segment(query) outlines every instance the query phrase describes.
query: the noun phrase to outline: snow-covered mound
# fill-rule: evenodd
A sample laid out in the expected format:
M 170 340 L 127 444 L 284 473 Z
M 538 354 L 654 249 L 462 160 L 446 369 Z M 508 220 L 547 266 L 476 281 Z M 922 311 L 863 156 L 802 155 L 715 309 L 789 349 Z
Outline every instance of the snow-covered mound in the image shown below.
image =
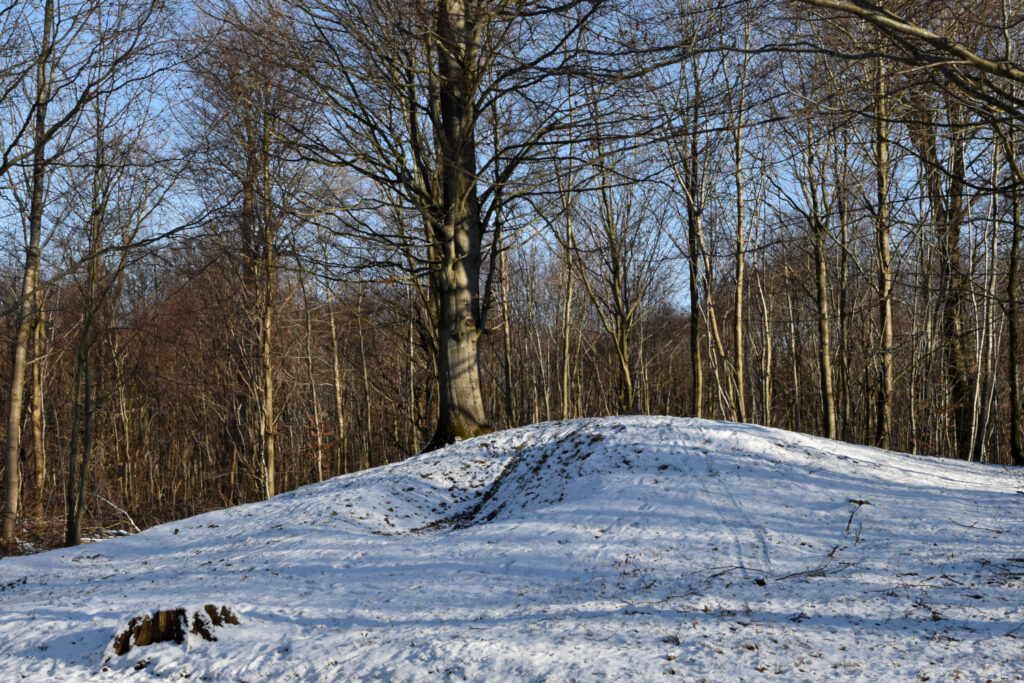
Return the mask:
M 223 510 L 80 548 L 0 561 L 0 680 L 168 679 L 217 680 L 605 680 L 699 679 L 1022 680 L 1024 652 L 1024 473 L 1004 468 L 900 455 L 761 427 L 674 418 L 632 417 L 550 423 L 493 434 L 388 467 L 311 486 L 258 504 Z M 135 614 L 213 603 L 234 609 L 241 623 L 217 629 L 215 643 L 198 638 L 134 648 L 118 657 L 110 647 L 115 630 Z

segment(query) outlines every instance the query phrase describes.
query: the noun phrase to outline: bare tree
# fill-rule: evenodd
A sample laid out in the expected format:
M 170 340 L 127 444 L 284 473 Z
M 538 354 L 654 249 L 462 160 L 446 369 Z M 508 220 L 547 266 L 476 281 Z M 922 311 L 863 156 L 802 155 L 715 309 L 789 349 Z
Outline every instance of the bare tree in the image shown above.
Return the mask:
M 280 257 L 289 239 L 286 231 L 297 227 L 298 195 L 309 192 L 316 183 L 305 164 L 294 159 L 294 132 L 311 126 L 313 114 L 305 107 L 300 81 L 285 65 L 280 49 L 292 29 L 288 18 L 270 1 L 245 12 L 231 5 L 204 27 L 188 59 L 199 96 L 193 101 L 192 115 L 199 125 L 195 168 L 201 184 L 212 181 L 219 194 L 208 196 L 218 219 L 235 227 L 230 234 L 240 253 L 241 295 L 249 298 L 242 306 L 247 323 L 239 341 L 242 360 L 242 383 L 248 387 L 245 403 L 252 401 L 257 406 L 253 418 L 247 405 L 240 406 L 244 429 L 254 428 L 261 488 L 265 498 L 275 495 L 276 435 L 274 334 Z
M 634 152 L 616 150 L 602 133 L 598 119 L 594 116 L 592 125 L 596 128 L 591 137 L 591 148 L 598 156 L 592 187 L 585 188 L 575 202 L 574 229 L 567 234 L 565 246 L 573 252 L 572 262 L 602 326 L 612 340 L 619 375 L 617 409 L 621 413 L 636 412 L 637 332 L 649 301 L 648 296 L 655 284 L 664 278 L 666 257 L 663 253 L 663 232 L 656 223 L 656 212 L 663 202 L 657 185 L 644 182 L 638 178 L 652 165 Z
M 324 162 L 349 168 L 368 181 L 391 189 L 403 208 L 416 210 L 424 228 L 414 244 L 421 267 L 428 269 L 438 335 L 437 357 L 439 409 L 437 427 L 427 449 L 489 430 L 480 384 L 479 343 L 492 297 L 482 281 L 486 253 L 494 270 L 496 216 L 501 204 L 514 200 L 514 193 L 498 191 L 526 173 L 541 145 L 567 126 L 567 113 L 575 106 L 554 88 L 554 75 L 578 69 L 579 56 L 561 47 L 593 25 L 605 3 L 576 1 L 550 5 L 532 0 L 485 2 L 478 0 L 338 2 L 297 1 L 305 37 L 297 67 L 315 85 L 330 114 L 331 133 L 307 142 L 309 153 Z M 486 139 L 484 112 L 497 108 L 514 124 L 495 153 L 479 141 Z M 405 235 L 365 229 L 361 235 L 393 245 L 405 242 Z
M 24 384 L 28 345 L 38 297 L 43 221 L 45 206 L 44 187 L 49 172 L 68 150 L 67 145 L 50 150 L 50 143 L 62 132 L 75 126 L 84 110 L 96 99 L 119 91 L 144 77 L 134 67 L 149 53 L 155 39 L 154 28 L 163 11 L 163 4 L 155 1 L 141 4 L 112 4 L 92 0 L 60 5 L 47 0 L 40 13 L 28 16 L 34 23 L 34 37 L 32 45 L 33 82 L 31 98 L 20 109 L 28 113 L 10 141 L 6 143 L 0 169 L 6 169 L 23 160 L 30 164 L 28 227 L 16 334 L 8 409 L 8 427 L 5 451 L 6 493 L 1 536 L 6 541 L 13 540 L 20 492 L 19 458 Z M 25 149 L 20 147 L 24 130 L 31 130 L 31 141 Z

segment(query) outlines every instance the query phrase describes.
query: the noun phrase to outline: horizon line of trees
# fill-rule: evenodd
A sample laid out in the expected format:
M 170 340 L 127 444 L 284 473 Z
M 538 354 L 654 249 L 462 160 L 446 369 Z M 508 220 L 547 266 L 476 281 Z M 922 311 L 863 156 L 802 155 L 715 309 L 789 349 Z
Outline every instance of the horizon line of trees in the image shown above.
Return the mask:
M 1024 133 L 1023 7 L 1005 0 L 978 3 L 842 0 L 741 1 L 519 0 L 262 0 L 243 4 L 44 0 L 36 6 L 0 4 L 0 215 L 5 224 L 0 287 L 0 392 L 5 414 L 2 541 L 60 523 L 64 544 L 75 545 L 89 528 L 147 526 L 387 463 L 499 428 L 589 415 L 655 413 L 756 423 L 913 453 L 1022 466 L 1020 284 Z

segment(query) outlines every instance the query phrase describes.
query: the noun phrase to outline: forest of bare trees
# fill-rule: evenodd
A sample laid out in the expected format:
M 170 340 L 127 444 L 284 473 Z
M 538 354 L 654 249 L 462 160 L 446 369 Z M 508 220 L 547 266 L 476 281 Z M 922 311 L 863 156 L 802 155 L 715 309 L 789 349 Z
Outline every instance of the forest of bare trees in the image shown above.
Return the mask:
M 1020 270 L 1024 192 L 1024 5 L 1008 1 L 757 0 L 268 0 L 180 3 L 113 0 L 41 0 L 0 5 L 0 215 L 3 220 L 0 378 L 4 552 L 17 552 L 16 539 L 73 545 L 94 531 L 139 528 L 401 459 L 494 429 L 590 415 L 652 413 L 751 422 L 913 453 L 1023 466 Z

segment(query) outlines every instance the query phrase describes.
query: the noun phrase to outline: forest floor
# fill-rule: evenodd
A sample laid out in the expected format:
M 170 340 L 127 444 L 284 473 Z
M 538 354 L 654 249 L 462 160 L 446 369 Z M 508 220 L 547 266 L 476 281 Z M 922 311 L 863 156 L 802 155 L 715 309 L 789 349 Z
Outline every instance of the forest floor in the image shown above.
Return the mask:
M 940 680 L 1021 681 L 1024 663 L 1024 470 L 896 454 L 757 426 L 660 417 L 624 417 L 547 423 L 489 435 L 390 466 L 330 480 L 259 503 L 217 511 L 117 539 L 0 561 L 0 680 L 485 680 Z M 214 643 L 188 630 L 180 639 L 114 653 L 113 638 L 136 615 L 181 608 L 194 615 L 208 604 L 228 606 L 238 617 L 238 625 L 210 626 Z

